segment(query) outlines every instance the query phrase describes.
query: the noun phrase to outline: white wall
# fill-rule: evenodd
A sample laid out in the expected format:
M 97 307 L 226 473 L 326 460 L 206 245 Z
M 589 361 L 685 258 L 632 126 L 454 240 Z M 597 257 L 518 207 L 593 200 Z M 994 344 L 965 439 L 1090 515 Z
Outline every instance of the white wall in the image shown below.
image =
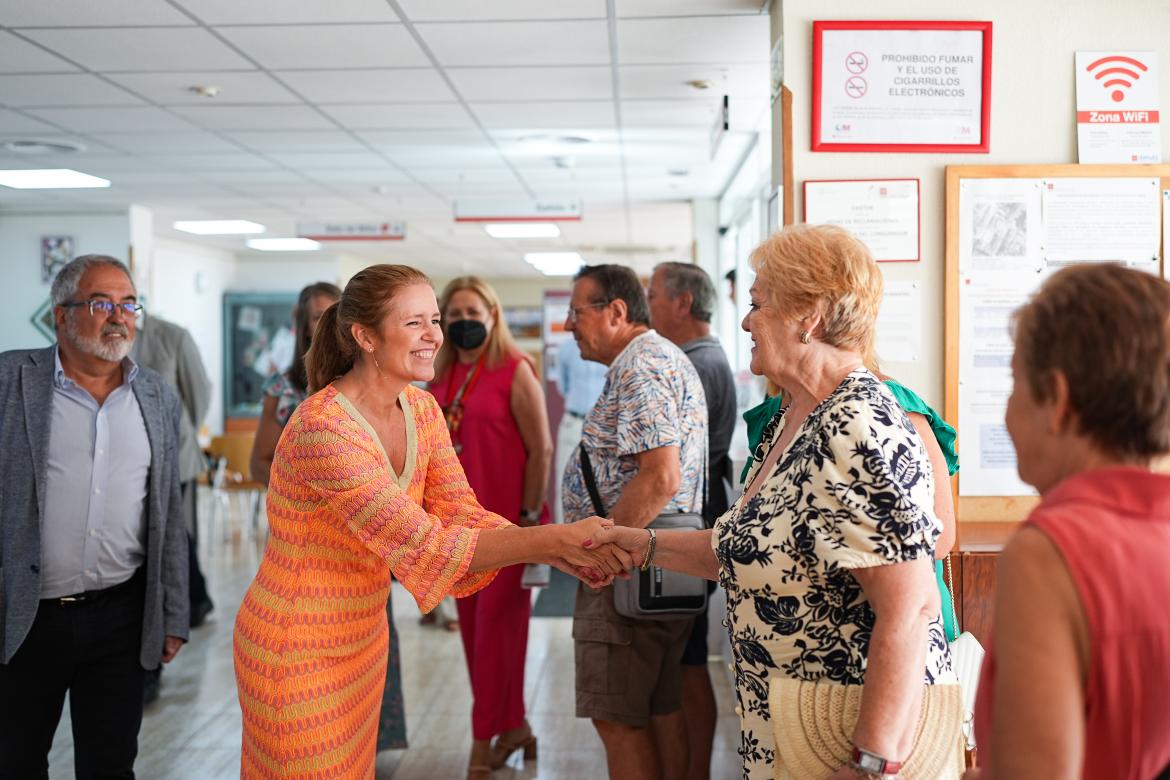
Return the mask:
M 41 238 L 47 236 L 73 236 L 75 254 L 107 254 L 125 261 L 129 244 L 129 219 L 125 212 L 105 214 L 85 214 L 55 213 L 10 215 L 0 214 L 0 270 L 2 274 L 5 304 L 0 307 L 0 350 L 41 347 L 53 343 L 36 330 L 30 320 L 35 311 L 49 298 L 50 282 L 41 280 Z
M 307 285 L 321 281 L 338 283 L 341 276 L 338 259 L 333 255 L 316 252 L 299 254 L 283 254 L 270 257 L 256 257 L 252 255 L 237 255 L 236 273 L 233 282 L 232 292 L 298 292 Z
M 214 435 L 223 431 L 223 357 L 222 302 L 224 293 L 232 290 L 236 271 L 236 256 L 229 251 L 156 237 L 154 244 L 152 272 L 153 290 L 148 315 L 154 314 L 188 329 L 196 342 L 213 385 L 212 402 L 205 423 Z
M 889 0 L 879 5 L 859 0 L 782 0 L 785 84 L 793 91 L 793 165 L 797 221 L 802 213 L 801 184 L 805 179 L 917 177 L 921 180 L 921 261 L 916 264 L 883 264 L 887 280 L 917 280 L 923 284 L 923 355 L 916 364 L 890 363 L 885 369 L 918 391 L 930 404 L 942 409 L 944 377 L 943 324 L 945 165 L 957 164 L 1077 163 L 1075 114 L 1074 53 L 1078 50 L 1123 50 L 1158 51 L 1162 111 L 1170 108 L 1170 4 L 1163 0 L 1128 0 L 1124 3 L 990 0 L 977 4 L 948 4 L 918 0 Z M 990 154 L 959 154 L 810 153 L 812 32 L 813 20 L 840 19 L 870 20 L 875 18 L 917 20 L 961 19 L 993 21 Z M 1163 129 L 1163 160 L 1170 160 L 1170 131 Z

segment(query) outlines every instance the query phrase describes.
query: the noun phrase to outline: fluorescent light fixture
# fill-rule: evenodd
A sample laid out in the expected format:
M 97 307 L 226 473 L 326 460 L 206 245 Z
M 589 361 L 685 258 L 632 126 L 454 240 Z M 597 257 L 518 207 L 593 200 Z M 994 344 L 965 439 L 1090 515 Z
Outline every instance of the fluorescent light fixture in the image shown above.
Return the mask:
M 578 252 L 536 252 L 525 254 L 524 260 L 548 276 L 572 276 L 585 262 Z
M 266 229 L 264 225 L 246 220 L 191 220 L 187 221 L 175 221 L 173 225 L 174 229 L 181 231 L 199 235 L 219 235 L 252 234 L 264 233 Z
M 561 235 L 559 227 L 552 223 L 496 223 L 484 225 L 485 230 L 492 238 L 554 238 Z
M 246 244 L 248 248 L 264 251 L 314 251 L 320 249 L 320 243 L 311 239 L 301 238 L 264 238 L 260 239 L 247 239 Z
M 111 181 L 70 169 L 30 169 L 28 170 L 0 170 L 0 185 L 17 189 L 107 188 Z

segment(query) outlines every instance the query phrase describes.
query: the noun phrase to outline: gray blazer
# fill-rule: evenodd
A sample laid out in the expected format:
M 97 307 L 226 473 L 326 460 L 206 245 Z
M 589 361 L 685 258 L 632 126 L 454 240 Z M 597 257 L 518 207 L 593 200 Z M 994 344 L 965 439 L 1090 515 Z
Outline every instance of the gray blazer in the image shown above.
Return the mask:
M 9 663 L 31 628 L 40 601 L 41 525 L 45 502 L 54 366 L 54 347 L 0 353 L 0 570 L 0 663 Z M 180 495 L 178 452 L 181 405 L 176 393 L 152 370 L 141 368 L 133 383 L 152 450 L 147 499 L 146 587 L 140 662 L 145 669 L 155 669 L 160 663 L 165 635 L 188 638 L 189 614 L 187 540 Z
M 185 411 L 181 419 L 179 460 L 181 481 L 185 483 L 195 478 L 207 468 L 196 435 L 210 407 L 212 386 L 205 369 L 196 343 L 188 331 L 180 326 L 147 313 L 135 339 L 132 356 L 139 365 L 154 370 L 177 391 Z

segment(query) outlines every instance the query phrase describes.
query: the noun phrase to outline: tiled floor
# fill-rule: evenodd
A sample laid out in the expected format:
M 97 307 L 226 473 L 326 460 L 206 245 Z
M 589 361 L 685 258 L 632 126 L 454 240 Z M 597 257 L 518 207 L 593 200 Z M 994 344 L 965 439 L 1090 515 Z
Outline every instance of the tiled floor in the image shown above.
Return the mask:
M 239 777 L 240 721 L 231 651 L 233 617 L 259 563 L 263 543 L 240 535 L 236 529 L 208 528 L 201 542 L 201 558 L 216 608 L 204 626 L 193 631 L 192 640 L 163 674 L 162 695 L 145 713 L 136 772 L 143 780 L 214 780 Z M 458 780 L 464 777 L 470 741 L 470 692 L 458 634 L 419 625 L 413 599 L 396 583 L 393 594 L 395 618 L 400 637 L 409 749 L 379 754 L 377 776 L 381 780 Z M 534 778 L 578 780 L 606 777 L 602 745 L 588 721 L 573 717 L 573 653 L 569 618 L 541 618 L 532 620 L 528 651 L 526 693 L 530 721 L 539 739 L 539 760 L 525 764 L 517 752 L 508 767 L 493 774 L 493 779 Z M 726 668 L 714 662 L 710 666 L 715 685 L 720 717 L 712 766 L 713 780 L 739 778 L 738 725 Z M 51 780 L 72 778 L 72 744 L 66 708 L 50 757 Z

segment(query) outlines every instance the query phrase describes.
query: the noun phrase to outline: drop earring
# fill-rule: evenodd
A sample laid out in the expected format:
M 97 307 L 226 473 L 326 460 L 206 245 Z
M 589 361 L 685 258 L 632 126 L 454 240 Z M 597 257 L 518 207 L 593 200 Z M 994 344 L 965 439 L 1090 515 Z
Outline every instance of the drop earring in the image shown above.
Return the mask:
M 799 334 L 799 338 L 801 343 L 806 345 L 811 342 L 811 335 L 809 331 L 802 330 Z

